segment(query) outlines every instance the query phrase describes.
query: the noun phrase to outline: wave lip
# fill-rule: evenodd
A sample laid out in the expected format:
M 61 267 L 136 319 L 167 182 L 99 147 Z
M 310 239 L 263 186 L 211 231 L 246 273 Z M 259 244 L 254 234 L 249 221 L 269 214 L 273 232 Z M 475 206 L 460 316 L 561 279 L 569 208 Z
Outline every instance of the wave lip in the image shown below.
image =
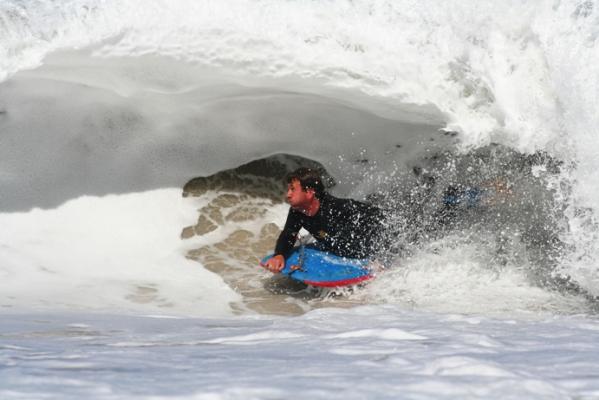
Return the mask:
M 448 116 L 449 128 L 462 131 L 468 144 L 477 144 L 490 138 L 498 130 L 522 150 L 545 145 L 560 133 L 559 110 L 550 84 L 553 65 L 546 58 L 546 46 L 553 38 L 535 34 L 543 27 L 537 16 L 552 18 L 546 4 L 496 3 L 488 2 L 473 6 L 448 3 L 422 2 L 416 6 L 410 2 L 337 1 L 324 3 L 230 1 L 182 2 L 167 4 L 160 2 L 113 2 L 75 1 L 62 5 L 42 1 L 29 4 L 12 0 L 2 10 L 6 34 L 13 39 L 3 46 L 3 52 L 9 56 L 2 70 L 5 77 L 40 64 L 46 56 L 57 50 L 93 46 L 93 58 L 118 57 L 134 58 L 150 55 L 168 58 L 190 65 L 226 70 L 243 79 L 253 75 L 268 78 L 295 77 L 336 87 L 350 88 L 372 95 L 420 105 L 433 104 Z M 567 13 L 567 5 L 552 12 Z

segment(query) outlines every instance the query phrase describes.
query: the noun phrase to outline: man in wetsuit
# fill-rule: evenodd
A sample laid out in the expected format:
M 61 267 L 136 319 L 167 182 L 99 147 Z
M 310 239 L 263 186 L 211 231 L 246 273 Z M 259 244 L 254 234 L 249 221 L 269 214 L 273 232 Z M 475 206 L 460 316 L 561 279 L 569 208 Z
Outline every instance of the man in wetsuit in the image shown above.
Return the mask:
M 287 176 L 287 200 L 291 207 L 289 211 L 286 223 L 277 241 L 274 256 L 268 260 L 264 266 L 272 272 L 280 272 L 284 267 L 286 259 L 293 250 L 300 229 L 304 228 L 313 236 L 319 249 L 333 253 L 340 256 L 351 258 L 367 258 L 373 255 L 384 246 L 382 240 L 384 232 L 384 215 L 381 210 L 376 207 L 355 200 L 337 198 L 325 192 L 320 174 L 310 168 L 300 168 Z

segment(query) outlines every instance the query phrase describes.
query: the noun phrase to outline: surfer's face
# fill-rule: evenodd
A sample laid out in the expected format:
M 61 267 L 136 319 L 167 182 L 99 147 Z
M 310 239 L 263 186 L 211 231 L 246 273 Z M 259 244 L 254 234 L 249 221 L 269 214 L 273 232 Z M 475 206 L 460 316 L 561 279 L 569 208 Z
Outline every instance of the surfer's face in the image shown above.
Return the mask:
M 304 190 L 298 180 L 294 180 L 288 184 L 287 193 L 286 198 L 291 207 L 295 208 L 300 210 L 309 208 L 314 199 L 314 190 L 310 189 Z

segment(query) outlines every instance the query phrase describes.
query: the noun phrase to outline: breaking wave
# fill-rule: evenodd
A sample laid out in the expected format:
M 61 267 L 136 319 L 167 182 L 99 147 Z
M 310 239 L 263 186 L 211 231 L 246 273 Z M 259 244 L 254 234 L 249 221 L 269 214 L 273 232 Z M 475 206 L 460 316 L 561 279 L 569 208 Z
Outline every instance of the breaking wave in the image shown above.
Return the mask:
M 28 229 L 33 211 L 52 213 L 85 196 L 107 197 L 177 187 L 197 201 L 198 219 L 176 227 L 185 243 L 177 250 L 219 276 L 245 299 L 231 309 L 242 313 L 245 307 L 262 312 L 297 312 L 327 304 L 395 302 L 425 309 L 483 312 L 518 310 L 574 312 L 593 309 L 599 286 L 596 210 L 599 187 L 595 172 L 599 166 L 594 150 L 599 122 L 596 110 L 599 79 L 593 66 L 598 64 L 599 10 L 594 2 L 491 2 L 337 1 L 310 3 L 299 1 L 184 1 L 166 4 L 158 1 L 10 1 L 0 4 L 0 216 L 41 242 L 45 233 Z M 374 202 L 386 209 L 393 219 L 393 248 L 389 249 L 388 270 L 369 287 L 348 296 L 306 292 L 276 298 L 254 265 L 258 257 L 270 248 L 285 215 L 279 186 L 281 172 L 305 162 L 321 166 L 332 177 L 334 193 Z M 8 235 L 3 236 L 0 259 L 9 260 L 19 250 L 18 265 L 37 265 L 37 260 Z M 485 192 L 475 208 L 464 202 L 448 206 L 446 197 L 471 190 Z M 192 287 L 181 298 L 174 291 L 152 297 L 162 305 L 190 302 Z M 77 262 L 45 266 L 67 282 Z M 113 279 L 124 280 L 122 269 L 114 262 L 106 269 Z M 6 305 L 25 304 L 27 296 L 13 291 Z M 143 287 L 160 292 L 158 273 Z M 17 268 L 6 262 L 3 273 L 26 277 Z M 230 293 L 219 298 L 222 305 L 237 301 Z M 272 306 L 283 298 L 287 307 Z

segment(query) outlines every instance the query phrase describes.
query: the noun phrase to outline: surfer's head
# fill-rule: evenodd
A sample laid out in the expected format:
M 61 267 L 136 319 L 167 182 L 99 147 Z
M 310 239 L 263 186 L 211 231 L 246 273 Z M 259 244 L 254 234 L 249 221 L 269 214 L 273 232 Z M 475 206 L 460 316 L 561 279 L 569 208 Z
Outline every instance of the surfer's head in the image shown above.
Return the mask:
M 300 168 L 288 175 L 286 179 L 287 183 L 287 191 L 286 198 L 291 207 L 300 211 L 308 215 L 312 215 L 318 210 L 319 204 L 319 199 L 324 192 L 324 186 L 320 175 L 317 171 L 307 168 Z
M 312 190 L 317 198 L 321 197 L 325 190 L 321 175 L 318 171 L 310 168 L 303 167 L 295 170 L 287 175 L 286 182 L 289 186 L 293 181 L 298 181 L 303 191 Z

